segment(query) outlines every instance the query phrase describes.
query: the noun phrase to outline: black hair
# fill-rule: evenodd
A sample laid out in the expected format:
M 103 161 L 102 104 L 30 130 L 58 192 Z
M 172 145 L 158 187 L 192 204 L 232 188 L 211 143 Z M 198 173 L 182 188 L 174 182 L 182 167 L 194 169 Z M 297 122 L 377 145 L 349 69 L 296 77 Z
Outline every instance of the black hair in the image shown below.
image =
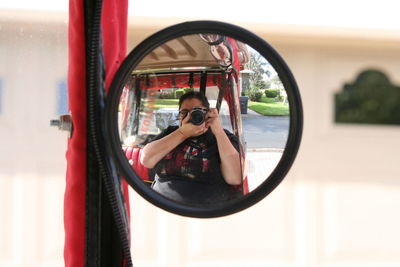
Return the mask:
M 202 105 L 208 109 L 209 109 L 210 105 L 207 98 L 202 92 L 194 91 L 189 91 L 181 96 L 179 100 L 179 109 L 180 109 L 183 102 L 188 99 L 197 99 L 202 102 Z

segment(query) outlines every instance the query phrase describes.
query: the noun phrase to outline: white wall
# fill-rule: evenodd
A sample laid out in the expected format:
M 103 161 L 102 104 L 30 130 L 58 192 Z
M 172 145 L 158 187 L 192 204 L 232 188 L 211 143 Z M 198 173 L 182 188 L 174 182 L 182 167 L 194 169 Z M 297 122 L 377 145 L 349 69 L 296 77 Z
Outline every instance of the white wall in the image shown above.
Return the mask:
M 0 172 L 0 266 L 62 266 L 63 244 L 63 201 L 65 174 L 65 165 L 66 135 L 49 126 L 50 119 L 56 118 L 57 112 L 56 103 L 57 83 L 67 78 L 67 68 L 66 23 L 50 24 L 25 21 L 26 16 L 16 16 L 12 13 L 0 13 L 0 78 L 3 84 L 2 109 L 0 116 Z
M 133 218 L 133 256 L 139 266 L 335 266 L 396 266 L 400 265 L 399 229 L 400 217 L 396 212 L 400 207 L 400 170 L 398 166 L 400 146 L 400 126 L 340 125 L 334 123 L 334 93 L 339 92 L 345 83 L 354 81 L 358 74 L 365 69 L 374 68 L 384 71 L 395 84 L 400 85 L 400 44 L 397 36 L 391 32 L 371 32 L 330 29 L 296 28 L 253 25 L 242 25 L 267 39 L 282 55 L 294 73 L 302 95 L 305 115 L 303 141 L 295 164 L 281 185 L 265 199 L 253 207 L 238 214 L 223 218 L 206 220 L 191 219 L 171 215 L 152 207 L 135 194 L 131 202 Z M 151 26 L 150 21 L 133 21 L 131 25 L 144 25 L 148 32 L 153 32 L 162 25 Z M 132 43 L 146 36 L 145 31 L 131 29 L 130 34 Z

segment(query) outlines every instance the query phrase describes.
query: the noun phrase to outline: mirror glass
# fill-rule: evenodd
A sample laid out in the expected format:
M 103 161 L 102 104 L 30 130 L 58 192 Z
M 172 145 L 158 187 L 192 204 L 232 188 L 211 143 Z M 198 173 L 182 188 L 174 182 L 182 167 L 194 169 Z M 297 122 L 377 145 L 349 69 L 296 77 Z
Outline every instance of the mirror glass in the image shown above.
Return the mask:
M 146 185 L 164 197 L 182 204 L 196 206 L 206 206 L 226 203 L 232 200 L 239 199 L 254 191 L 259 185 L 268 179 L 280 161 L 287 142 L 290 122 L 289 102 L 286 91 L 275 69 L 257 50 L 246 44 L 228 36 L 204 33 L 187 35 L 165 42 L 144 56 L 130 73 L 119 97 L 118 110 L 118 130 L 122 150 L 132 168 Z M 209 103 L 203 99 L 198 95 L 205 95 Z

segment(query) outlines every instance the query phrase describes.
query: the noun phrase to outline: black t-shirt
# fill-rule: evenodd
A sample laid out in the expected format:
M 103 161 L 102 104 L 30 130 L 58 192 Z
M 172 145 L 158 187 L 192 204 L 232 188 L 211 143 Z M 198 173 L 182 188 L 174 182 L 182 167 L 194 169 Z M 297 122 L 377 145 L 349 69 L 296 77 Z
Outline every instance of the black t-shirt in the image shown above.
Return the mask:
M 154 169 L 156 173 L 156 180 L 152 188 L 166 197 L 188 204 L 213 204 L 235 198 L 239 194 L 237 189 L 225 182 L 220 167 L 220 158 L 216 138 L 210 129 L 206 133 L 200 136 L 187 139 L 170 152 L 155 165 Z M 224 130 L 235 149 L 239 152 L 239 146 L 238 139 L 228 131 Z M 153 140 L 160 139 L 176 130 L 179 126 L 170 126 Z

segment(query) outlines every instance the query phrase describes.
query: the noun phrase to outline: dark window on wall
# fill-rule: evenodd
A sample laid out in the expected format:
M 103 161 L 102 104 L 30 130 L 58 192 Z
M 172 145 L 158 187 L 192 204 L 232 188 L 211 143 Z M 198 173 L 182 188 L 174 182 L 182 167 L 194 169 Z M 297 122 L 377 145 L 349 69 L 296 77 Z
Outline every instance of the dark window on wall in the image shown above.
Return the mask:
M 68 95 L 67 84 L 66 80 L 64 80 L 57 83 L 57 114 L 60 115 L 68 113 Z
M 335 122 L 339 123 L 381 124 L 394 125 L 400 125 L 400 86 L 393 84 L 387 76 L 382 72 L 378 70 L 365 70 L 358 75 L 354 82 L 345 84 L 341 92 L 337 93 L 335 96 Z

